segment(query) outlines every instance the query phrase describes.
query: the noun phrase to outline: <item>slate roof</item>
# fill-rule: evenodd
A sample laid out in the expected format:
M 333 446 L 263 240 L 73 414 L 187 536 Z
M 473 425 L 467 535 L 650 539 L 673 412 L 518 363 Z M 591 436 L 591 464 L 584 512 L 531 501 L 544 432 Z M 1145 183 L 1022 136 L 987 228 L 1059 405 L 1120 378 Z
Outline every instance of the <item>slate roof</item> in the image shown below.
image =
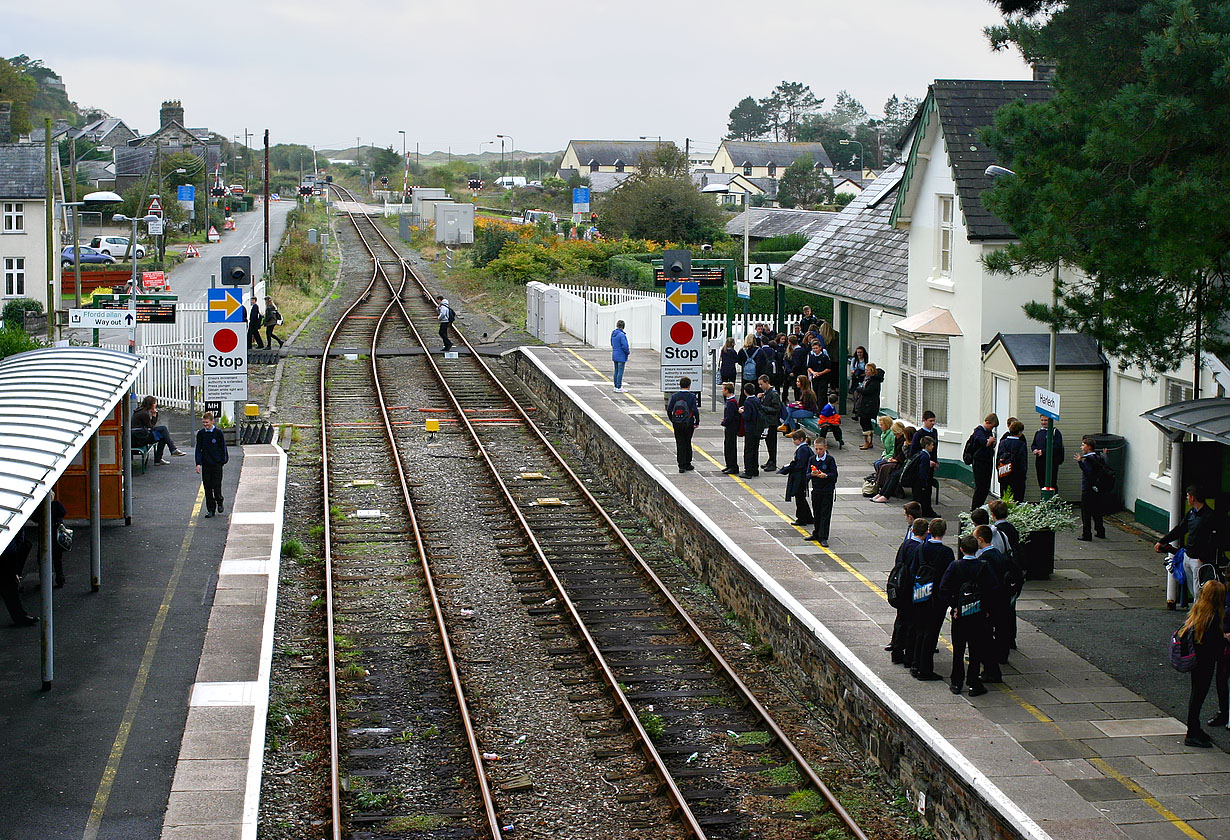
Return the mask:
M 929 95 L 934 97 L 947 152 L 956 184 L 956 189 L 970 240 L 1016 239 L 1015 235 L 1007 225 L 983 207 L 980 194 L 992 186 L 992 180 L 983 173 L 987 166 L 997 162 L 997 156 L 980 138 L 978 130 L 992 124 L 995 111 L 1007 103 L 1019 100 L 1040 102 L 1048 100 L 1055 94 L 1049 83 L 1041 81 L 967 80 L 936 80 L 929 90 Z
M 1026 334 L 997 334 L 988 344 L 984 353 L 989 352 L 998 343 L 1002 345 L 1018 371 L 1029 370 L 1046 370 L 1049 366 L 1049 348 L 1050 332 Z M 1076 333 L 1059 333 L 1056 338 L 1056 369 L 1102 369 L 1108 365 L 1098 350 L 1097 343 L 1091 337 Z
M 810 241 L 774 276 L 777 281 L 798 289 L 836 297 L 905 314 L 907 305 L 908 233 L 890 226 L 889 221 L 904 171 L 904 165 L 894 163 L 872 182 L 827 224 L 811 237 Z
M 154 147 L 125 147 L 115 147 L 113 154 L 114 160 L 114 168 L 116 176 L 133 175 L 142 175 L 150 170 L 156 151 Z
M 751 212 L 749 237 L 761 239 L 797 233 L 812 236 L 839 215 L 835 212 L 772 208 L 753 208 L 741 213 L 726 223 L 725 231 L 732 236 L 743 236 L 746 213 Z
M 78 161 L 78 168 L 79 176 L 88 181 L 108 180 L 115 179 L 114 164 L 110 161 L 98 160 L 89 160 L 87 161 Z
M 8 199 L 46 199 L 46 182 L 45 151 L 44 146 L 32 144 L 0 144 L 0 197 Z M 53 155 L 58 155 L 57 151 L 53 149 Z
M 799 143 L 760 141 L 728 141 L 722 141 L 734 165 L 739 166 L 747 165 L 763 167 L 771 163 L 783 169 L 805 154 L 812 154 L 813 163 L 824 168 L 832 168 L 833 164 L 821 143 Z
M 652 155 L 659 144 L 656 139 L 647 141 L 636 140 L 630 141 L 574 140 L 570 143 L 582 168 L 588 167 L 592 161 L 602 166 L 615 166 L 617 161 L 621 161 L 626 165 L 637 165 L 641 155 Z M 674 148 L 674 142 L 664 140 L 661 145 L 668 145 Z
M 582 174 L 589 179 L 591 190 L 596 193 L 610 192 L 635 174 L 627 172 L 586 172 Z

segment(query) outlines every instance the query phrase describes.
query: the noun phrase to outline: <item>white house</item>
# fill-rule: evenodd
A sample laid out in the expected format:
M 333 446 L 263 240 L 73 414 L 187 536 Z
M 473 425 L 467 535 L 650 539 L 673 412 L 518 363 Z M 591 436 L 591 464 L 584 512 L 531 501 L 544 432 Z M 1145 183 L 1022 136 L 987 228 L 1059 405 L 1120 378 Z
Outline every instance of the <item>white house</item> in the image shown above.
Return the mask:
M 42 145 L 10 143 L 10 104 L 4 101 L 0 106 L 0 300 L 25 297 L 41 300 L 46 307 L 47 271 L 47 198 L 45 150 Z M 53 151 L 53 201 L 62 199 L 62 185 L 57 152 Z M 52 222 L 54 248 L 59 249 L 61 227 L 58 212 Z M 59 299 L 59 282 L 55 285 L 56 307 Z

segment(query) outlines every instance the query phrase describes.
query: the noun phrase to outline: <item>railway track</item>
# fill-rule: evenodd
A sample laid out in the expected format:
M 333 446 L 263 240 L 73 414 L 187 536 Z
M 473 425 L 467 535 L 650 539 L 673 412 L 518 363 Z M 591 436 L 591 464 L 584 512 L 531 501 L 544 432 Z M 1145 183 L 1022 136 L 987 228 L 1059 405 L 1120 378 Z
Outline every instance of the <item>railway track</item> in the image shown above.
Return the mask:
M 837 827 L 856 839 L 865 837 L 802 755 L 636 550 L 633 534 L 621 529 L 531 419 L 530 399 L 488 366 L 459 330 L 457 355 L 435 352 L 435 301 L 370 218 L 352 213 L 348 219 L 373 260 L 372 281 L 330 335 L 329 349 L 367 347 L 368 363 L 325 355 L 321 373 L 322 439 L 325 443 L 324 500 L 329 638 L 341 644 L 330 651 L 334 786 L 333 836 L 389 827 L 388 784 L 356 796 L 354 779 L 393 779 L 396 766 L 369 767 L 372 758 L 395 759 L 399 752 L 388 745 L 407 730 L 381 691 L 341 692 L 360 699 L 346 713 L 361 725 L 341 727 L 336 708 L 346 675 L 355 677 L 354 642 L 338 630 L 335 611 L 374 610 L 393 628 L 394 644 L 362 644 L 364 686 L 405 670 L 395 654 L 412 645 L 448 676 L 448 698 L 422 667 L 421 681 L 431 704 L 449 786 L 434 798 L 432 815 L 473 836 L 500 837 L 512 813 L 524 813 L 523 791 L 585 798 L 552 780 L 549 768 L 502 764 L 493 747 L 503 719 L 517 717 L 483 691 L 501 644 L 489 641 L 474 613 L 519 617 L 526 628 L 521 665 L 564 699 L 560 713 L 579 727 L 584 740 L 559 749 L 586 752 L 627 820 L 623 834 L 597 826 L 591 836 L 812 837 L 818 828 Z M 444 492 L 445 482 L 423 480 L 426 434 L 417 420 L 393 420 L 390 412 L 440 420 L 439 445 L 464 463 L 465 501 Z M 426 592 L 434 619 L 405 621 L 385 596 L 409 571 Z M 460 508 L 475 537 L 459 545 L 449 518 Z M 359 484 L 346 483 L 340 463 L 369 466 Z M 363 403 L 371 418 L 346 422 L 330 417 Z M 596 819 L 612 798 L 595 796 L 590 806 Z M 486 553 L 489 565 L 476 572 L 476 556 Z M 483 698 L 471 714 L 467 694 Z M 490 591 L 470 591 L 480 578 Z

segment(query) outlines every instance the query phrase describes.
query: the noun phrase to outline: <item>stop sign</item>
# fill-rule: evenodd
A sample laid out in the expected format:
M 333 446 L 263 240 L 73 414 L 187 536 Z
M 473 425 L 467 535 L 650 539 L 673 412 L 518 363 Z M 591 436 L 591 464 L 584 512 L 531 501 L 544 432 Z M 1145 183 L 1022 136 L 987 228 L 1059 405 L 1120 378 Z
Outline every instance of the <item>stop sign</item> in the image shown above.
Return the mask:
M 691 324 L 684 320 L 680 320 L 670 326 L 669 333 L 670 338 L 673 343 L 679 345 L 687 345 L 691 343 L 695 332 Z

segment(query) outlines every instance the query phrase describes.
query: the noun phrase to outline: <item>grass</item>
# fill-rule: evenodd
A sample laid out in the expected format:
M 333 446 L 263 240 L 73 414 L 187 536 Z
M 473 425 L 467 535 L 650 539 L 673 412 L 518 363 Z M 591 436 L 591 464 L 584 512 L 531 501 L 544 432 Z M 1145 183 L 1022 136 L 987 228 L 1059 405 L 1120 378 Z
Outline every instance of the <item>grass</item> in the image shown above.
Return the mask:
M 314 228 L 320 233 L 330 233 L 329 219 L 322 203 L 301 205 L 291 212 L 285 237 L 274 258 L 268 293 L 273 297 L 283 318 L 284 335 L 293 332 L 329 292 L 338 264 L 333 251 L 325 255 L 319 245 L 313 246 L 307 243 L 307 230 Z
M 637 715 L 642 726 L 651 739 L 656 741 L 660 738 L 664 730 L 664 718 L 660 715 L 648 712 L 643 712 Z
M 810 813 L 817 813 L 827 811 L 828 805 L 817 791 L 810 790 L 799 790 L 792 793 L 786 799 L 787 808 L 793 812 Z
M 323 536 L 326 527 L 322 524 L 315 524 L 309 530 L 308 535 L 313 538 L 319 538 Z
M 304 547 L 302 542 L 296 538 L 289 538 L 283 541 L 281 550 L 282 556 L 297 560 L 304 555 Z
M 349 791 L 359 809 L 369 811 L 381 809 L 398 797 L 394 791 L 388 791 L 381 793 L 377 792 L 370 781 L 366 777 L 358 776 L 348 776 Z
M 392 833 L 399 833 L 415 831 L 427 831 L 442 828 L 451 824 L 451 820 L 445 816 L 437 814 L 420 814 L 416 815 L 396 817 L 384 822 L 383 830 Z
M 769 780 L 777 787 L 799 786 L 802 782 L 802 775 L 795 764 L 792 763 L 761 771 L 759 775 Z
M 773 736 L 767 731 L 748 731 L 738 735 L 734 740 L 735 746 L 743 746 L 764 745 L 768 744 L 773 740 Z

